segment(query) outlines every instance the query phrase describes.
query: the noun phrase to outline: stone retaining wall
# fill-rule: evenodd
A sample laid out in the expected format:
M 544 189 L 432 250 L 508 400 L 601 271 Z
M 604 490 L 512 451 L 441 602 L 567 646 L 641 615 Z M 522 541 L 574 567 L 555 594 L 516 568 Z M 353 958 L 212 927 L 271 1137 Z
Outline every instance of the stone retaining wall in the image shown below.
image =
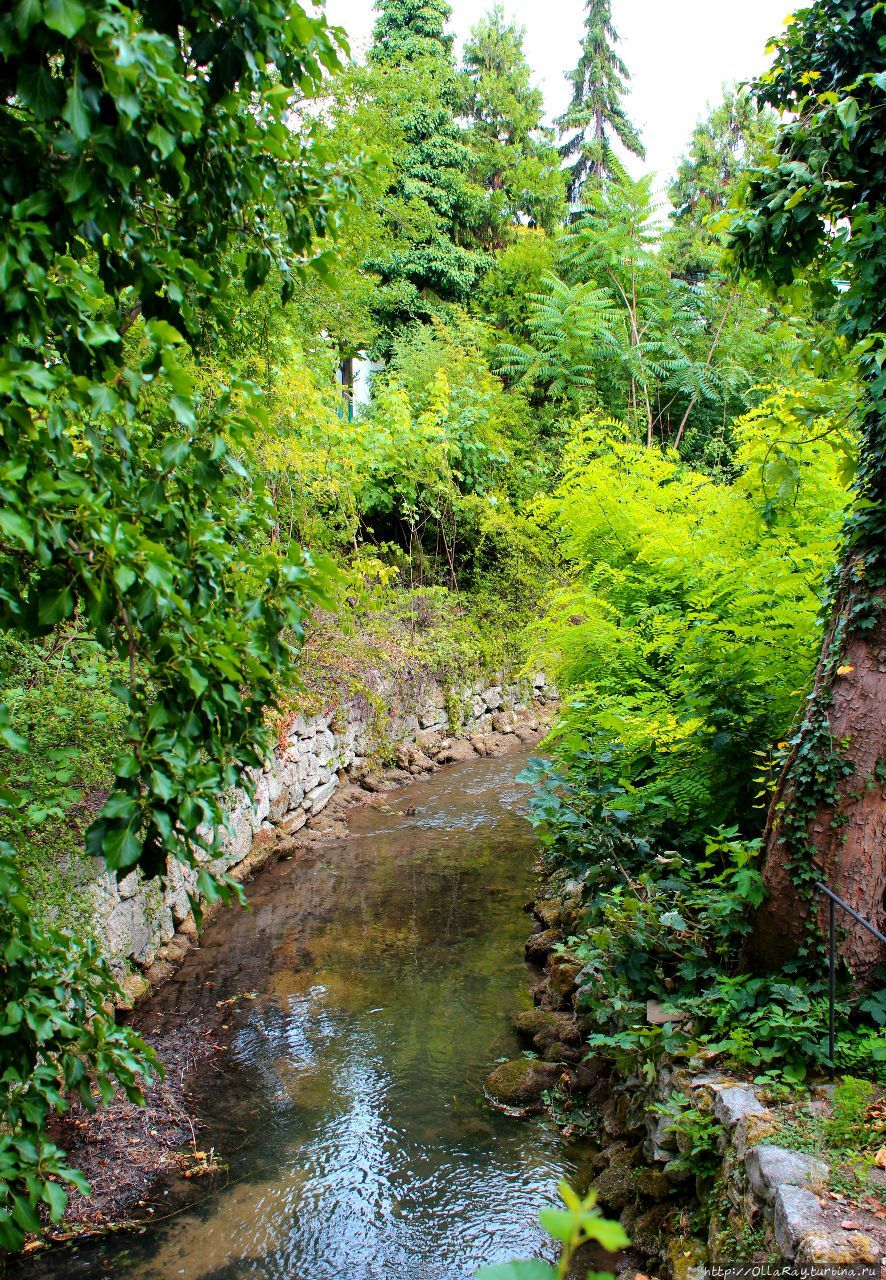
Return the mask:
M 554 700 L 556 695 L 541 672 L 526 682 L 474 682 L 453 690 L 426 676 L 396 683 L 371 672 L 366 691 L 342 699 L 328 711 L 313 716 L 291 715 L 284 723 L 279 743 L 263 770 L 253 770 L 254 797 L 239 789 L 228 798 L 228 821 L 220 836 L 211 869 L 242 879 L 256 867 L 256 848 L 277 838 L 281 829 L 290 836 L 318 816 L 343 784 L 353 780 L 370 792 L 384 789 L 447 762 L 495 752 L 500 738 L 516 733 L 529 741 L 537 728 L 533 711 Z M 188 896 L 196 893 L 197 871 L 170 859 L 165 886 L 159 878 L 147 880 L 136 870 L 119 881 L 95 859 L 90 886 L 96 932 L 129 998 L 137 998 L 148 986 L 138 972 L 176 962 L 197 936 Z

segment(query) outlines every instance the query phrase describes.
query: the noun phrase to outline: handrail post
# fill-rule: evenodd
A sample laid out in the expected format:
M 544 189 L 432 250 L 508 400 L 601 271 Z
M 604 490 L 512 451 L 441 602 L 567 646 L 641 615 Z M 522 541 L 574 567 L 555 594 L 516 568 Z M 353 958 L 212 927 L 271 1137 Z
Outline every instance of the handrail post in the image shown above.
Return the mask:
M 830 1077 L 833 1081 L 835 1075 L 835 994 L 836 972 L 836 903 L 833 897 L 828 896 L 829 914 L 829 1048 L 828 1052 L 830 1068 Z
M 846 913 L 860 924 L 886 947 L 886 936 L 852 907 L 823 883 L 815 882 L 815 890 L 827 897 L 829 908 L 829 1049 L 830 1075 L 832 1080 L 835 1075 L 835 1007 L 836 970 L 837 963 L 836 950 L 836 907 L 840 906 Z

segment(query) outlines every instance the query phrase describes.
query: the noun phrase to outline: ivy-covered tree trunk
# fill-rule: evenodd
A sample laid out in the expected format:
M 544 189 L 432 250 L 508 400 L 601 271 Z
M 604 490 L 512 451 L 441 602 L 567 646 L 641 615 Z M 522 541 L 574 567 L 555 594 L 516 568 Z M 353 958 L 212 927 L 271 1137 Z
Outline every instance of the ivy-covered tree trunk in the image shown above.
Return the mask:
M 776 968 L 808 944 L 810 912 L 819 918 L 818 936 L 827 936 L 827 899 L 813 891 L 815 880 L 826 884 L 882 932 L 886 932 L 886 626 L 886 592 L 882 588 L 870 598 L 857 572 L 864 562 L 855 554 L 848 556 L 842 568 L 840 588 L 807 715 L 772 802 L 767 825 L 764 879 L 768 895 L 758 913 L 749 947 L 749 958 L 754 967 Z M 840 952 L 857 977 L 865 978 L 882 958 L 882 944 L 842 910 Z M 858 612 L 875 621 L 870 630 L 862 630 L 852 622 Z
M 765 836 L 764 882 L 769 895 L 759 910 L 748 946 L 748 959 L 754 967 L 775 968 L 810 944 L 810 937 L 826 937 L 828 901 L 814 890 L 816 880 L 828 886 L 882 933 L 886 933 L 886 533 L 886 405 L 878 375 L 868 380 L 872 395 L 862 442 L 856 499 L 848 521 L 845 552 L 833 585 L 829 623 L 805 716 L 770 807 Z M 840 953 L 857 978 L 865 981 L 883 958 L 883 945 L 847 913 L 839 910 Z

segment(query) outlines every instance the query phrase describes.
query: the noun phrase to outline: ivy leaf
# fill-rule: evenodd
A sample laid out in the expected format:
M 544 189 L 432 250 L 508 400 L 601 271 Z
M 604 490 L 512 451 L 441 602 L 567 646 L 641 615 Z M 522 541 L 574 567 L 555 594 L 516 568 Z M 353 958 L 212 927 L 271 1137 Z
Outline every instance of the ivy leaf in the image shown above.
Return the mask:
M 19 71 L 17 82 L 17 91 L 23 102 L 28 104 L 36 120 L 41 122 L 52 119 L 58 113 L 63 97 L 62 82 L 53 77 L 48 66 L 41 63 L 36 66 L 25 64 Z
M 12 11 L 13 23 L 20 38 L 24 38 L 42 18 L 44 9 L 43 0 L 18 0 Z
M 176 147 L 176 139 L 171 133 L 158 123 L 149 130 L 147 135 L 148 141 L 152 143 L 159 151 L 162 159 L 166 159 Z
M 86 7 L 80 0 L 46 0 L 43 16 L 43 20 L 46 26 L 71 40 L 81 28 L 86 20 Z
M 18 542 L 29 551 L 34 551 L 34 537 L 32 525 L 25 517 L 16 512 L 0 507 L 0 530 Z
M 851 96 L 842 99 L 837 105 L 835 109 L 838 117 L 840 121 L 847 130 L 851 130 L 858 120 L 859 114 L 859 109 L 857 100 Z
M 79 142 L 83 142 L 90 136 L 93 113 L 88 104 L 82 88 L 81 77 L 76 74 L 70 86 L 62 116 L 69 125 L 74 138 Z
M 57 1222 L 61 1219 L 68 1202 L 68 1193 L 58 1184 L 54 1182 L 47 1182 L 44 1186 L 42 1197 L 49 1208 L 52 1221 Z

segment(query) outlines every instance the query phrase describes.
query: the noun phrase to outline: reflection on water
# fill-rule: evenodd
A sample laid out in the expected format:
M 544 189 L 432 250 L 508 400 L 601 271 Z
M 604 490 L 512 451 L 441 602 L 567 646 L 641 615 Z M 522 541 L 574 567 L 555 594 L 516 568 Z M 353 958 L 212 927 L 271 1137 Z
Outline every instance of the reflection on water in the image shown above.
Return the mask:
M 534 836 L 520 811 L 524 791 L 514 780 L 526 754 L 451 767 L 408 791 L 413 817 L 364 809 L 352 816 L 350 836 L 269 870 L 250 888 L 251 912 L 227 911 L 152 1004 L 145 1018 L 151 1030 L 248 991 L 258 998 L 233 1004 L 228 1022 L 236 1029 L 223 1069 L 195 1083 L 193 1109 L 205 1126 L 200 1146 L 215 1146 L 231 1164 L 227 1177 L 199 1187 L 200 1200 L 182 1209 L 184 1189 L 169 1189 L 170 1215 L 145 1231 L 49 1256 L 28 1271 L 36 1278 L 117 1275 L 143 1280 L 465 1280 L 479 1264 L 546 1250 L 534 1217 L 564 1176 L 582 1186 L 588 1152 L 540 1123 L 523 1123 L 487 1109 L 481 1085 L 491 1059 L 517 1051 L 508 1023 L 515 1006 L 529 1003 L 521 943 L 528 928 L 520 907 L 530 891 Z M 394 792 L 385 801 L 395 811 L 403 797 Z

